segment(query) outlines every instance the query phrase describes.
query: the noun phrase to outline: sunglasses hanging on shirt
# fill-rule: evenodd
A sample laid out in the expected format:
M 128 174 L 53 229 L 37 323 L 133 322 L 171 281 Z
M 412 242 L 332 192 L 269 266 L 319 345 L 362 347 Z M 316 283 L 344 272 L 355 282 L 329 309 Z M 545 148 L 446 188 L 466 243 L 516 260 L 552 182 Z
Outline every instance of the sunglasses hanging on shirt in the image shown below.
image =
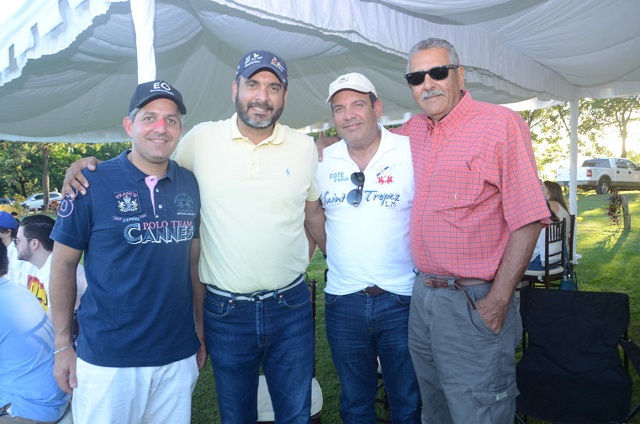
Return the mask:
M 347 201 L 355 207 L 359 205 L 362 199 L 363 190 L 363 186 L 365 181 L 365 176 L 363 172 L 354 172 L 351 176 L 351 180 L 357 187 L 349 192 L 347 196 Z

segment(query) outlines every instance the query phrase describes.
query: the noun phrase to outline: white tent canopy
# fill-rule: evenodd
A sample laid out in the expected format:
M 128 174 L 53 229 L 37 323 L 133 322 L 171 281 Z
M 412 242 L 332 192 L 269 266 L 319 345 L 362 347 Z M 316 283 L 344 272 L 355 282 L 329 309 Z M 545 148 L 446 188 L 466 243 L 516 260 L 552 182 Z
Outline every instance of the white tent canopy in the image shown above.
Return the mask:
M 291 81 L 287 106 L 281 121 L 296 128 L 327 120 L 330 111 L 324 102 L 329 83 L 342 73 L 358 71 L 368 75 L 377 88 L 387 115 L 393 118 L 417 111 L 403 77 L 407 52 L 416 41 L 433 35 L 453 42 L 466 69 L 467 87 L 476 99 L 497 103 L 517 102 L 530 99 L 567 101 L 587 97 L 612 97 L 640 93 L 640 0 L 460 0 L 456 1 L 402 0 L 126 0 L 29 0 L 0 30 L 0 140 L 99 142 L 127 139 L 120 126 L 132 91 L 139 79 L 163 78 L 175 85 L 184 95 L 187 106 L 186 126 L 232 115 L 231 84 L 237 63 L 244 53 L 254 49 L 271 49 L 287 61 Z M 134 25 L 132 10 L 141 12 Z

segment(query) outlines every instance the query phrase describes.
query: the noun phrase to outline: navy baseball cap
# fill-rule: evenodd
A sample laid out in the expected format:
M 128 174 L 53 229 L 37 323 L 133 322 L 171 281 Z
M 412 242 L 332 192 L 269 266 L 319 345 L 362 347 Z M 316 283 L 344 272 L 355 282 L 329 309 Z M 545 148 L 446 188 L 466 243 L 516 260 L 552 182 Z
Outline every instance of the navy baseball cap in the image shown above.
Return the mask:
M 140 108 L 152 101 L 161 98 L 165 98 L 174 101 L 182 115 L 186 115 L 187 111 L 183 101 L 182 96 L 179 91 L 163 80 L 155 80 L 148 82 L 142 83 L 138 85 L 131 99 L 129 107 L 129 113 L 136 108 Z
M 263 50 L 255 50 L 245 55 L 239 63 L 236 72 L 236 77 L 241 74 L 246 80 L 260 70 L 268 70 L 274 73 L 283 84 L 288 87 L 288 80 L 287 67 L 285 61 L 269 51 Z

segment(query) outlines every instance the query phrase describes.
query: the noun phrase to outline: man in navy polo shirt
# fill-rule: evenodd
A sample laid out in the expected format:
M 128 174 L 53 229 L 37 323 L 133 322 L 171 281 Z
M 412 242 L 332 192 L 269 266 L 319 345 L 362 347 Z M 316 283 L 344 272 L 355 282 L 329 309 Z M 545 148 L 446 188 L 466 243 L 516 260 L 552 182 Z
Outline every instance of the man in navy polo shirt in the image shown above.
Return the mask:
M 91 192 L 63 201 L 51 238 L 55 240 L 50 281 L 55 335 L 55 376 L 60 388 L 73 395 L 74 423 L 190 423 L 192 392 L 206 357 L 201 314 L 194 320 L 193 295 L 190 262 L 199 255 L 199 237 L 197 223 L 200 205 L 198 186 L 193 174 L 169 159 L 179 140 L 182 130 L 181 116 L 187 112 L 180 93 L 165 82 L 157 80 L 139 85 L 133 95 L 123 126 L 132 139 L 132 149 L 98 165 L 96 170 L 85 174 L 92 187 Z M 76 295 L 75 270 L 83 253 L 88 285 L 78 315 L 80 330 L 76 356 L 71 336 L 72 313 Z M 192 283 L 200 284 L 196 276 Z

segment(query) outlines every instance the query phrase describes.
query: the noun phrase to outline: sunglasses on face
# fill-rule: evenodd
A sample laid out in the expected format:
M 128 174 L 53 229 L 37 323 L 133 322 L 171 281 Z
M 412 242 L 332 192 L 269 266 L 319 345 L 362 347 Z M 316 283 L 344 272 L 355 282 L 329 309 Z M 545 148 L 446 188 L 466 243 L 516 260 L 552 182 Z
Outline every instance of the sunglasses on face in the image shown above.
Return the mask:
M 359 205 L 362 199 L 363 187 L 365 180 L 365 176 L 363 172 L 354 172 L 351 176 L 351 182 L 357 186 L 357 188 L 350 191 L 347 196 L 347 201 L 355 207 Z
M 417 86 L 423 84 L 425 79 L 426 75 L 429 75 L 432 80 L 436 81 L 440 81 L 444 80 L 448 77 L 450 69 L 458 69 L 459 65 L 448 64 L 448 65 L 434 67 L 426 71 L 418 71 L 405 74 L 404 76 L 410 86 Z

